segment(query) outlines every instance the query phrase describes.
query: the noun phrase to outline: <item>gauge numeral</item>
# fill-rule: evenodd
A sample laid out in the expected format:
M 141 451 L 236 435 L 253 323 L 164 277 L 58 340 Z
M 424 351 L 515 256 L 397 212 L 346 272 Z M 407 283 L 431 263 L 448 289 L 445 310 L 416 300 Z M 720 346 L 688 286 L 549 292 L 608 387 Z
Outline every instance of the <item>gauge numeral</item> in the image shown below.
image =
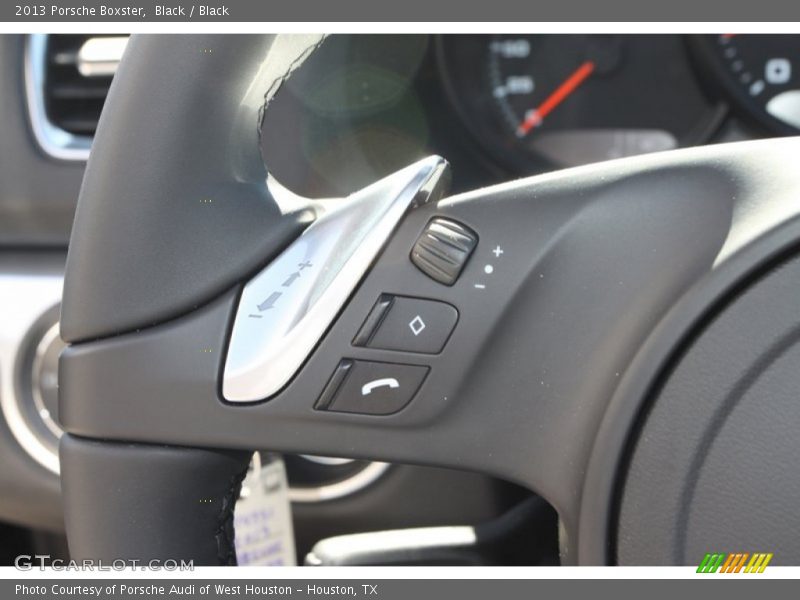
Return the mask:
M 504 83 L 494 88 L 494 96 L 498 98 L 502 98 L 509 95 L 523 95 L 533 93 L 535 86 L 532 76 L 522 75 L 520 76 L 511 76 L 507 77 Z
M 490 46 L 491 51 L 498 54 L 504 58 L 527 58 L 530 54 L 530 42 L 525 39 L 509 39 L 507 40 L 501 40 L 492 42 Z

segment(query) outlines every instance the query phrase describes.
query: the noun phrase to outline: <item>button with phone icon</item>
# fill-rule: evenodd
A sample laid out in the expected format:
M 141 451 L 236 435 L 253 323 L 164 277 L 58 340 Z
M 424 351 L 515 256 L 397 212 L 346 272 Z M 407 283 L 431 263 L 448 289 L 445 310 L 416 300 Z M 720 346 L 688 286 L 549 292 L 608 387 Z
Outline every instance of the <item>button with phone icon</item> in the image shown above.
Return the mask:
M 400 385 L 396 378 L 381 378 L 369 382 L 363 385 L 361 389 L 361 395 L 364 396 L 371 394 L 374 389 L 382 387 L 386 387 L 395 389 L 400 387 Z
M 344 359 L 339 364 L 315 406 L 316 410 L 323 410 L 374 415 L 388 415 L 399 411 L 410 402 L 426 377 L 429 370 L 427 366 Z

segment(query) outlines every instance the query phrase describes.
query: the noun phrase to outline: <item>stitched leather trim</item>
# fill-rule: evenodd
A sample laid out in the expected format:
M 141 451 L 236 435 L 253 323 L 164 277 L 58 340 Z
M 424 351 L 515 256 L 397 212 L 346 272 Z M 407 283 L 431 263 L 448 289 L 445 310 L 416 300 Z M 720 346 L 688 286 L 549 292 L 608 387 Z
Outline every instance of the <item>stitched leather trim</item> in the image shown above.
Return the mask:
M 241 491 L 242 483 L 247 473 L 247 466 L 241 472 L 231 477 L 228 487 L 228 491 L 222 499 L 220 511 L 217 517 L 217 527 L 215 535 L 219 565 L 224 566 L 237 566 L 237 560 L 235 546 L 234 511 L 236 503 Z

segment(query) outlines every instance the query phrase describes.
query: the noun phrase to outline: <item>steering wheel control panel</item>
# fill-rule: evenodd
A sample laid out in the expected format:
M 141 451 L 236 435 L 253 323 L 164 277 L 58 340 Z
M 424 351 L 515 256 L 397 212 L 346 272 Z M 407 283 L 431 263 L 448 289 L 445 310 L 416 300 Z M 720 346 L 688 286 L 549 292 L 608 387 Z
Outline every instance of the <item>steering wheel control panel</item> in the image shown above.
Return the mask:
M 382 294 L 373 307 L 352 342 L 352 346 L 409 353 L 435 355 L 443 350 L 455 327 L 459 317 L 458 310 L 450 304 L 437 300 Z M 426 366 L 345 358 L 339 363 L 315 405 L 316 410 L 373 415 L 390 415 L 398 412 L 409 404 L 431 369 Z M 425 274 L 441 284 L 451 286 L 455 283 L 478 242 L 478 235 L 465 225 L 451 219 L 436 217 L 431 220 L 415 243 L 411 253 L 411 261 Z
M 315 406 L 317 410 L 375 415 L 393 414 L 405 407 L 413 398 L 430 370 L 427 366 L 360 360 L 346 358 L 339 363 Z M 444 347 L 458 321 L 458 311 L 451 305 L 440 301 L 383 294 L 379 298 L 352 342 L 353 346 L 422 354 L 438 354 Z
M 426 366 L 345 358 L 339 363 L 315 405 L 316 410 L 374 415 L 388 415 L 396 413 L 409 404 L 427 376 L 430 369 Z M 392 351 L 434 355 L 443 350 L 455 327 L 459 317 L 458 310 L 450 304 L 435 300 L 382 294 L 373 307 L 352 342 L 353 346 Z M 436 217 L 430 221 L 412 249 L 411 260 L 421 271 L 439 283 L 450 286 L 455 283 L 478 242 L 478 235 L 467 226 L 450 219 Z

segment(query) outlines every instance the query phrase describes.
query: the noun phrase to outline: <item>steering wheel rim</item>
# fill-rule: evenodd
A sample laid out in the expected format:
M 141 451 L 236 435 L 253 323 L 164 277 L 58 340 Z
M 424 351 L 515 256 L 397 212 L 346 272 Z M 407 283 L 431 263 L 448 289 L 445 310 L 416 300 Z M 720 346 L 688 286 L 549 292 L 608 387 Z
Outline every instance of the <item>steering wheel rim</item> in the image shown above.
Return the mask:
M 320 36 L 134 36 L 112 86 L 85 177 L 69 252 L 61 332 L 71 347 L 62 355 L 60 413 L 66 431 L 60 452 L 70 552 L 91 558 L 192 558 L 200 563 L 233 564 L 231 512 L 251 448 L 354 456 L 478 470 L 521 483 L 546 498 L 560 512 L 563 563 L 604 564 L 614 562 L 618 505 L 629 486 L 622 485 L 646 401 L 683 343 L 704 338 L 704 320 L 714 308 L 735 305 L 738 290 L 798 245 L 798 212 L 788 200 L 800 187 L 789 159 L 800 141 L 787 140 L 697 149 L 635 158 L 548 175 L 439 201 L 444 163 L 433 158 L 350 197 L 342 206 L 375 205 L 410 188 L 409 174 L 428 169 L 406 202 L 423 206 L 399 211 L 330 318 L 285 384 L 263 402 L 238 407 L 224 391 L 225 360 L 246 287 L 324 221 L 316 204 L 269 184 L 258 141 L 266 110 L 283 81 L 321 45 Z M 458 322 L 443 352 L 429 357 L 356 346 L 353 339 L 380 296 L 387 295 L 438 300 L 458 308 Z M 399 363 L 429 369 L 415 398 L 396 414 L 377 416 L 322 410 L 316 400 L 342 360 Z M 477 249 L 452 287 L 430 279 L 406 259 L 434 218 L 446 218 L 477 234 Z M 477 281 L 491 248 L 503 244 L 508 267 L 495 255 L 493 287 Z M 207 90 L 209 73 L 226 73 L 219 89 Z M 791 541 L 775 540 L 790 555 L 799 551 Z M 151 119 L 156 109 L 170 117 Z

